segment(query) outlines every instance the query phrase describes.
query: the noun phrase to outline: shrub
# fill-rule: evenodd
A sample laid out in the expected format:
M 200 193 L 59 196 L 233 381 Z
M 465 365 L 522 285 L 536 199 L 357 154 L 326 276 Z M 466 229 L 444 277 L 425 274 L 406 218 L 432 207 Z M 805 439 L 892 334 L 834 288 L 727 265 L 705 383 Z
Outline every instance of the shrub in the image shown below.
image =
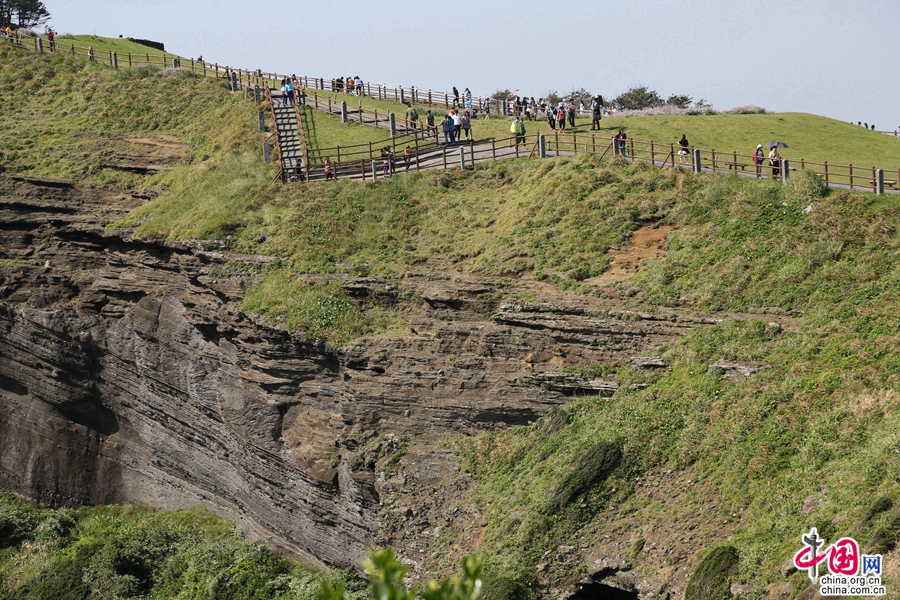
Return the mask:
M 11 494 L 6 492 L 0 492 L 0 549 L 16 545 L 22 541 L 29 539 L 37 524 L 36 520 L 31 510 Z
M 560 481 L 550 499 L 548 509 L 553 510 L 562 509 L 576 496 L 586 491 L 595 484 L 605 479 L 613 469 L 621 456 L 621 450 L 616 442 L 602 441 L 589 447 L 576 458 L 574 469 Z
M 787 199 L 799 202 L 808 202 L 814 199 L 823 197 L 827 193 L 827 188 L 822 178 L 812 171 L 801 170 L 791 174 L 785 185 Z
M 739 562 L 739 554 L 734 546 L 726 545 L 713 549 L 700 563 L 688 582 L 685 592 L 685 600 L 724 600 L 733 598 L 730 589 L 730 574 Z

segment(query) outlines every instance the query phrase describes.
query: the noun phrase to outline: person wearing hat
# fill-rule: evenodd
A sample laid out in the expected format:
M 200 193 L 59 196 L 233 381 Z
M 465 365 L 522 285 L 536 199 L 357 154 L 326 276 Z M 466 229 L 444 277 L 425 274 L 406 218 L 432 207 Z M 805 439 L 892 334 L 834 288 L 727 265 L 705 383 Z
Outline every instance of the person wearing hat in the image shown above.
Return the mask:
M 764 155 L 763 147 L 760 143 L 754 152 L 753 156 L 753 160 L 756 165 L 757 171 L 757 175 L 761 174 L 763 159 Z

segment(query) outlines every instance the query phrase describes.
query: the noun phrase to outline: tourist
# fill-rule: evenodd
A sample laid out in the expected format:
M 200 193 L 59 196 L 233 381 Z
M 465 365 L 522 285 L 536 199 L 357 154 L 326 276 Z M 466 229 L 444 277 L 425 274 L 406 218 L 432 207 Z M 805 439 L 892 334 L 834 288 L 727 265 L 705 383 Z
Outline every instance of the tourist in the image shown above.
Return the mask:
M 416 109 L 411 105 L 406 112 L 407 127 L 415 131 L 418 127 L 418 113 Z
M 452 89 L 453 97 L 453 105 L 456 106 L 459 104 L 459 100 L 460 96 L 458 89 L 454 86 Z
M 682 147 L 678 152 L 680 159 L 681 164 L 686 164 L 686 158 L 689 154 L 688 150 L 689 144 L 688 140 L 686 138 L 686 134 L 683 134 L 677 144 Z
M 444 143 L 449 145 L 450 141 L 450 130 L 452 126 L 452 122 L 449 115 L 445 115 L 443 119 L 440 124 L 442 133 L 444 134 Z
M 574 101 L 570 100 L 567 111 L 568 113 L 568 120 L 571 127 L 574 128 L 575 126 L 575 119 L 576 111 Z
M 560 131 L 565 131 L 566 127 L 566 111 L 561 102 L 558 108 L 556 116 L 557 121 Z
M 462 129 L 463 134 L 467 140 L 472 139 L 470 138 L 471 132 L 471 120 L 469 111 L 467 110 L 460 118 L 460 125 Z
M 450 110 L 452 124 L 450 137 L 451 139 L 451 143 L 455 143 L 461 135 L 461 118 L 457 110 Z
M 326 157 L 324 164 L 324 172 L 326 181 L 332 179 L 334 175 L 333 170 L 333 166 L 330 157 Z
M 593 97 L 591 102 L 592 120 L 592 130 L 600 130 L 600 122 L 602 118 L 602 105 L 603 101 L 601 96 L 600 95 Z
M 757 170 L 757 175 L 761 175 L 762 164 L 764 159 L 764 155 L 763 146 L 759 144 L 754 152 L 753 156 L 753 160 Z
M 627 156 L 627 134 L 625 133 L 623 128 L 620 128 L 616 135 L 614 137 L 615 153 L 623 156 Z
M 525 139 L 525 135 L 526 131 L 524 122 L 520 116 L 516 117 L 511 126 L 510 132 L 515 135 L 515 139 L 516 147 L 521 143 L 526 146 Z
M 776 146 L 772 146 L 769 153 L 768 152 L 769 163 L 772 168 L 772 174 L 773 178 L 780 176 L 781 172 L 780 167 L 780 157 Z
M 405 172 L 408 172 L 410 165 L 410 160 L 415 154 L 414 150 L 408 145 L 405 150 L 404 153 Z

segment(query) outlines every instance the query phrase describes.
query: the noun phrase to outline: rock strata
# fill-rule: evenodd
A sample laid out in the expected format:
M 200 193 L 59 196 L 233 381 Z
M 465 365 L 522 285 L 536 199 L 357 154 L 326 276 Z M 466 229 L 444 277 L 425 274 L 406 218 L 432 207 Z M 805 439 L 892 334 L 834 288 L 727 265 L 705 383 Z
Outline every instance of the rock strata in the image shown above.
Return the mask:
M 403 306 L 411 331 L 407 335 L 362 338 L 341 349 L 311 343 L 238 308 L 257 268 L 269 260 L 190 244 L 166 245 L 108 233 L 104 227 L 149 198 L 113 190 L 3 176 L 0 185 L 0 369 L 0 486 L 45 505 L 137 503 L 168 509 L 202 505 L 237 522 L 247 533 L 313 565 L 358 566 L 368 544 L 391 543 L 418 566 L 434 558 L 424 549 L 446 538 L 452 525 L 466 522 L 460 553 L 471 551 L 485 526 L 474 508 L 448 515 L 446 499 L 470 484 L 451 453 L 436 443 L 444 434 L 467 434 L 531 422 L 576 395 L 611 394 L 616 388 L 614 377 L 594 380 L 565 368 L 623 364 L 649 352 L 698 323 L 653 315 L 610 316 L 578 297 L 497 306 L 494 297 L 512 283 L 433 273 L 399 279 L 347 278 L 342 285 L 355 296 L 387 307 Z M 397 492 L 414 489 L 432 499 L 408 507 Z

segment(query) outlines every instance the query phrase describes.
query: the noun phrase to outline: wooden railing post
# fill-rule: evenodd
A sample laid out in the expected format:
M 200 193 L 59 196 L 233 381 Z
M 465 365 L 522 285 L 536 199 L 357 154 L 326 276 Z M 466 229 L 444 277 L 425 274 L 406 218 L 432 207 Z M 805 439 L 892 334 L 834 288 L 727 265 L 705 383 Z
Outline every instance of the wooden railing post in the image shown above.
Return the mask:
M 849 165 L 849 171 L 850 189 L 853 190 L 854 185 L 853 166 L 851 162 Z
M 824 163 L 824 179 L 826 186 L 829 184 L 829 178 L 828 163 L 826 160 Z

